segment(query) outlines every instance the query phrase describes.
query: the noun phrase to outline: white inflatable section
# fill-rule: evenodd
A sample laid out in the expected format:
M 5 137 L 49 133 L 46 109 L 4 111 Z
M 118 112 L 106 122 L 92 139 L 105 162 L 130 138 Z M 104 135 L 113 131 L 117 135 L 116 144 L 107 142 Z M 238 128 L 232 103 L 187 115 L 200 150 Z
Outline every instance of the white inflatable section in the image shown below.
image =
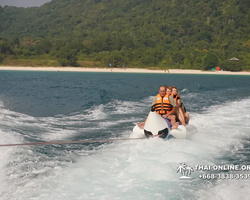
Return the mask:
M 185 139 L 187 136 L 187 130 L 185 126 L 179 125 L 178 128 L 171 130 L 169 134 L 173 136 L 174 138 L 179 139 Z
M 132 133 L 131 138 L 138 138 L 145 137 L 144 130 L 145 129 L 142 129 L 136 125 L 133 129 L 133 135 Z
M 149 131 L 153 133 L 153 135 L 157 135 L 159 133 L 157 132 L 166 128 L 169 128 L 167 122 L 159 115 L 155 112 L 150 112 L 146 122 L 145 127 L 144 125 L 145 130 Z M 169 135 L 173 136 L 176 139 L 184 139 L 193 134 L 197 133 L 198 131 L 197 127 L 191 124 L 184 126 L 183 125 L 179 125 L 177 129 L 170 130 L 170 131 Z M 144 133 L 144 129 L 142 129 L 136 125 L 133 129 L 133 134 L 130 136 L 133 138 L 138 138 L 145 137 Z M 169 137 L 170 136 L 166 137 L 169 138 Z
M 167 123 L 160 115 L 155 112 L 150 112 L 147 119 L 145 124 L 144 129 L 150 132 L 154 135 L 158 135 L 158 131 L 162 130 L 166 128 L 169 128 Z

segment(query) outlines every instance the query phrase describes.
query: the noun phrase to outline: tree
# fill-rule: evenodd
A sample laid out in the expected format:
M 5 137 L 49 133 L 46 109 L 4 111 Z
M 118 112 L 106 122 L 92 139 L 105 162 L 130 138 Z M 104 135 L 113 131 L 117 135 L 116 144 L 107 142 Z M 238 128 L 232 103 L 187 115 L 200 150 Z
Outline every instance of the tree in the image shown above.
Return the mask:
M 76 56 L 76 54 L 77 54 L 75 50 L 67 49 L 66 47 L 62 47 L 58 52 L 57 56 L 58 64 L 62 66 L 77 66 L 77 60 L 78 60 Z
M 246 64 L 244 62 L 240 61 L 232 61 L 229 60 L 225 61 L 221 61 L 220 64 L 220 68 L 226 71 L 243 71 L 241 70 L 245 69 Z
M 176 63 L 183 64 L 183 61 L 185 57 L 181 54 L 179 53 L 175 53 L 172 57 L 173 63 Z
M 4 58 L 3 57 L 1 53 L 0 54 L 0 63 L 3 63 Z
M 20 46 L 20 42 L 18 37 L 15 37 L 12 42 L 13 44 L 14 49 L 17 48 L 21 47 Z
M 190 58 L 185 58 L 184 61 L 184 67 L 182 67 L 188 69 L 192 68 L 192 65 L 190 60 L 188 59 Z
M 8 40 L 6 39 L 0 39 L 0 53 L 3 54 L 8 55 L 13 54 L 13 52 L 11 48 L 11 45 L 10 45 Z
M 36 53 L 39 54 L 48 54 L 50 51 L 52 46 L 49 40 L 43 40 L 45 39 L 38 41 L 36 45 Z
M 218 64 L 218 58 L 215 54 L 211 53 L 209 53 L 205 55 L 202 60 L 202 64 L 205 70 L 208 70 L 212 68 L 217 66 Z

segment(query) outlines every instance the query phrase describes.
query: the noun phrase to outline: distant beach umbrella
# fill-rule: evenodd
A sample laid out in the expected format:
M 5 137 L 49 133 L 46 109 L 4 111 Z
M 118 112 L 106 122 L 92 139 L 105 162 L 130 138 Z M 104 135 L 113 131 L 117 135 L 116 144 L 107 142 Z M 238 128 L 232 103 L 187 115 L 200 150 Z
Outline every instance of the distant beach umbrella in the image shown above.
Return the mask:
M 216 71 L 220 71 L 220 67 L 218 65 L 215 69 Z

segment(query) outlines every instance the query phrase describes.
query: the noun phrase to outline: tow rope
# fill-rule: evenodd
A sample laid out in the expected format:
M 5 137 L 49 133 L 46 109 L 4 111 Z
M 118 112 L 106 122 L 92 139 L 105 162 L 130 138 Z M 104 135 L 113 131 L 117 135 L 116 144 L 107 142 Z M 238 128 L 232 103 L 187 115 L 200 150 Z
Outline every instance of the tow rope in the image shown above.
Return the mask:
M 121 141 L 136 140 L 143 139 L 147 139 L 144 137 L 140 137 L 142 138 L 132 138 L 116 139 L 112 139 L 96 140 L 87 140 L 71 141 L 62 141 L 46 142 L 38 142 L 28 143 L 12 144 L 0 144 L 0 147 L 18 146 L 27 146 L 40 145 L 44 145 L 61 144 L 69 144 L 86 143 L 97 143 L 106 142 Z

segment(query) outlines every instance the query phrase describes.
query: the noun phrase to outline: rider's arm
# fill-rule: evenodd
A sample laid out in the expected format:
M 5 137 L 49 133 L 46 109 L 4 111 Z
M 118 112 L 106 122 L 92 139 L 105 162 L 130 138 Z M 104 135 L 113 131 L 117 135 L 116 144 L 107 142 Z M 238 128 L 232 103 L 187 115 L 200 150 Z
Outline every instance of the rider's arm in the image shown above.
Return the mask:
M 169 100 L 171 104 L 173 107 L 171 111 L 167 114 L 166 115 L 166 116 L 171 115 L 177 114 L 176 113 L 176 104 L 172 96 L 169 96 Z
M 180 108 L 181 104 L 181 99 L 179 99 L 181 98 L 177 99 L 176 104 L 177 108 Z
M 157 97 L 158 96 L 154 97 L 152 104 L 152 106 L 156 103 Z

